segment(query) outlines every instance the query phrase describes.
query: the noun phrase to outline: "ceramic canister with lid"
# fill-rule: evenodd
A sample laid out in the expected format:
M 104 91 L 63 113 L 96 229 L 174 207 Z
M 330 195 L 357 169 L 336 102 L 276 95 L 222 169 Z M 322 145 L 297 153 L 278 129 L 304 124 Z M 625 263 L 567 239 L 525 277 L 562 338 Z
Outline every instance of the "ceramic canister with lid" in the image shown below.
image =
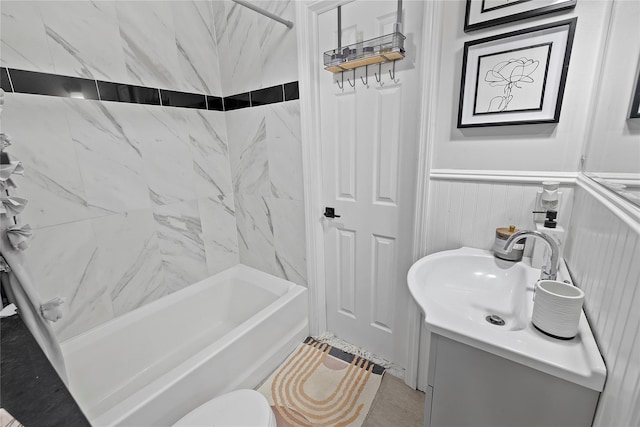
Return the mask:
M 508 238 L 518 231 L 515 226 L 511 225 L 507 228 L 496 228 L 495 240 L 493 250 L 495 256 L 501 259 L 512 261 L 521 261 L 525 246 L 525 240 L 524 238 L 515 244 L 511 251 L 506 251 L 504 247 Z

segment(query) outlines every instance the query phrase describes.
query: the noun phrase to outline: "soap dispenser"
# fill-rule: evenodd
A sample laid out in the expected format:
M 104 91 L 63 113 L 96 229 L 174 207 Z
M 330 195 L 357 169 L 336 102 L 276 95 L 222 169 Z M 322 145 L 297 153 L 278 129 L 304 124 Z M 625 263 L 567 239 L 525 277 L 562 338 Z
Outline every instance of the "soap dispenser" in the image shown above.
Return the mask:
M 536 230 L 545 233 L 555 241 L 558 247 L 559 257 L 562 257 L 565 238 L 565 231 L 563 227 L 558 225 L 556 220 L 557 216 L 557 211 L 552 210 L 545 212 L 545 219 L 544 223 L 536 223 Z M 531 265 L 535 268 L 543 268 L 545 261 L 550 259 L 550 250 L 549 245 L 542 241 L 536 239 L 531 259 Z
M 537 192 L 536 197 L 534 213 L 534 223 L 543 223 L 544 221 L 545 212 L 552 211 L 558 212 L 561 204 L 562 192 L 560 192 L 560 183 L 557 181 L 542 181 L 542 188 Z

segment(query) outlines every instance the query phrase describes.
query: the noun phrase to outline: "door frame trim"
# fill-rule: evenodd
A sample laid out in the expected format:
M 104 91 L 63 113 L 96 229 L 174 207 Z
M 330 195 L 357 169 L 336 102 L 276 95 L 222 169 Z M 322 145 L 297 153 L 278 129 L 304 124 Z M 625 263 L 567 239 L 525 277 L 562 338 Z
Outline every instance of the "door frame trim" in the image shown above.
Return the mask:
M 433 150 L 434 143 L 436 139 L 437 107 L 439 84 L 442 31 L 442 21 L 443 7 L 440 1 L 426 1 L 423 7 L 423 28 L 422 43 L 423 49 L 420 64 L 421 70 L 420 81 L 421 91 L 419 139 L 418 144 L 418 166 L 416 176 L 416 189 L 413 231 L 414 238 L 412 250 L 413 262 L 427 255 L 429 231 L 428 225 L 429 205 Z M 409 308 L 408 319 L 408 358 L 405 370 L 405 383 L 410 387 L 426 390 L 426 375 L 418 375 L 426 370 L 418 370 L 421 363 L 425 367 L 428 360 L 429 348 L 429 343 L 422 343 L 426 354 L 420 354 L 421 342 L 422 316 L 416 303 L 412 302 Z

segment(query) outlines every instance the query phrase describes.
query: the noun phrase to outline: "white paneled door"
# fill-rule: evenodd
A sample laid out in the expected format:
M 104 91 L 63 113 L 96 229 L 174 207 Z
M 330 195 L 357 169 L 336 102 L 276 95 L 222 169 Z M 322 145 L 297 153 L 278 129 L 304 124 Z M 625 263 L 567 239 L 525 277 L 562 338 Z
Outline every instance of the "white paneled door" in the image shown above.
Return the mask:
M 324 218 L 327 329 L 342 339 L 363 348 L 405 367 L 407 352 L 407 315 L 410 302 L 405 277 L 411 260 L 411 236 L 414 194 L 415 135 L 416 121 L 408 126 L 407 114 L 414 114 L 418 90 L 408 82 L 414 81 L 414 70 L 397 71 L 396 81 L 391 80 L 388 65 L 383 66 L 382 85 L 376 82 L 374 72 L 379 73 L 377 65 L 369 68 L 368 87 L 364 85 L 364 69 L 359 69 L 354 81 L 353 72 L 345 73 L 343 90 L 336 85 L 335 79 L 341 80 L 341 75 L 321 74 L 321 133 L 323 164 L 323 189 L 325 206 L 335 209 L 336 218 Z M 343 45 L 393 32 L 396 2 L 355 2 L 342 7 Z M 320 21 L 321 48 L 325 50 L 337 43 L 336 10 L 325 14 Z

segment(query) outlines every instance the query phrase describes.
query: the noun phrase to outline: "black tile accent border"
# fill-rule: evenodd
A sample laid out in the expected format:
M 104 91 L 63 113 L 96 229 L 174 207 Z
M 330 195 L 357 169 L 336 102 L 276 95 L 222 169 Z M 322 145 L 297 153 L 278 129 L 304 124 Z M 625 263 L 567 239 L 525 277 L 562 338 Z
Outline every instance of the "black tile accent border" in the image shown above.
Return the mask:
M 251 107 L 251 102 L 250 91 L 245 93 L 230 96 L 223 99 L 225 110 L 226 111 L 234 110 L 244 108 Z
M 102 81 L 97 81 L 101 101 L 108 101 L 143 104 L 156 105 L 160 105 L 160 97 L 158 89 Z
M 283 85 L 284 87 L 284 91 L 285 101 L 294 100 L 300 99 L 299 98 L 299 86 L 297 81 L 295 82 L 288 83 Z
M 160 90 L 162 106 L 167 106 L 202 109 L 207 109 L 206 96 L 201 94 L 197 94 L 173 91 L 172 91 L 162 89 Z
M 223 99 L 222 97 L 212 96 L 207 96 L 207 106 L 208 110 L 224 111 L 224 106 Z
M 299 99 L 298 81 L 229 96 L 223 98 L 204 94 L 183 92 L 140 86 L 45 73 L 0 67 L 2 89 L 8 92 L 12 92 L 107 101 L 142 104 L 221 111 L 227 111 L 270 104 Z
M 251 92 L 251 105 L 254 106 L 264 105 L 274 103 L 283 102 L 283 94 L 284 90 L 282 85 L 277 85 L 279 86 L 275 86 L 254 91 Z
M 75 98 L 97 100 L 99 99 L 95 81 L 87 79 L 51 74 L 20 70 L 9 69 L 10 78 L 13 85 L 14 92 Z
M 6 92 L 11 92 L 13 91 L 11 85 L 9 77 L 8 71 L 6 68 L 2 67 L 0 70 L 1 78 L 1 83 L 0 87 Z

